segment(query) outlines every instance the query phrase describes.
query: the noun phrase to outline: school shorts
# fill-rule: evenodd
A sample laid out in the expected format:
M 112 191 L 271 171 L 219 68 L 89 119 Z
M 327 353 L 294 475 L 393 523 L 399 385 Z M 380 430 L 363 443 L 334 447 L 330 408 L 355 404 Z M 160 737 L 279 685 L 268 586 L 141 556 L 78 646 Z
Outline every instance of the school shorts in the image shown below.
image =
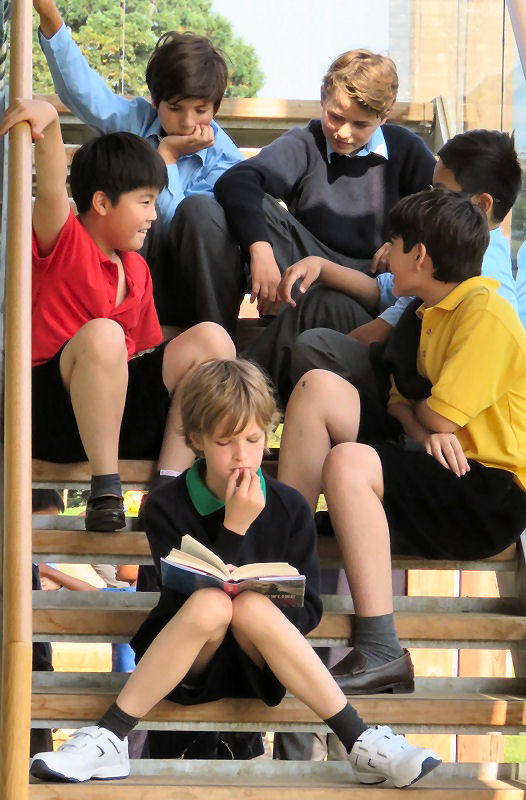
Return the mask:
M 172 689 L 165 699 L 183 705 L 195 705 L 227 698 L 259 698 L 268 706 L 278 705 L 287 692 L 266 663 L 262 670 L 253 662 L 239 646 L 229 627 L 223 641 L 202 674 L 194 680 L 194 685 L 188 685 L 184 679 Z M 148 629 L 147 637 L 141 629 L 129 644 L 136 653 L 136 664 L 140 661 L 151 641 L 159 634 L 167 621 L 163 618 L 157 618 Z
M 425 452 L 423 446 L 405 438 L 401 424 L 388 414 L 381 404 L 360 392 L 361 414 L 358 441 L 372 446 L 380 457 L 384 484 L 384 507 L 389 527 L 392 552 L 397 554 L 422 556 L 434 559 L 453 559 L 464 560 L 486 558 L 502 551 L 517 540 L 526 526 L 526 494 L 515 481 L 512 473 L 505 470 L 485 466 L 472 459 L 468 459 L 470 470 L 465 476 L 458 477 Z
M 164 430 L 170 404 L 170 397 L 162 378 L 162 366 L 166 341 L 153 350 L 128 361 L 128 384 L 119 442 L 119 458 L 154 460 L 158 458 L 164 434 Z M 87 457 L 80 437 L 69 394 L 65 388 L 60 374 L 59 361 L 65 344 L 49 361 L 32 368 L 32 438 L 33 458 L 51 461 L 57 463 L 68 463 L 86 461 Z

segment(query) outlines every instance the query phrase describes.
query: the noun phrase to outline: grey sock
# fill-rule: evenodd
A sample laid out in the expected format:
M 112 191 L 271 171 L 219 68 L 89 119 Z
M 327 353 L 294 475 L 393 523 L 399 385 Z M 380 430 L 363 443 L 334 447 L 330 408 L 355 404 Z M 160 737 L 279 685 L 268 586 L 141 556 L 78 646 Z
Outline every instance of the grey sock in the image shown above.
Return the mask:
M 402 656 L 404 652 L 399 642 L 395 629 L 393 613 L 383 615 L 367 617 L 355 616 L 353 623 L 352 638 L 352 645 L 367 657 L 368 667 L 378 666 Z
M 353 706 L 347 703 L 342 710 L 328 719 L 324 720 L 325 724 L 335 733 L 349 753 L 352 747 L 361 734 L 367 729 L 367 726 L 357 713 Z
M 93 475 L 91 479 L 91 487 L 90 496 L 92 499 L 104 496 L 113 495 L 120 497 L 122 494 L 122 490 L 120 476 L 117 472 L 113 474 Z
M 136 718 L 127 714 L 114 702 L 107 710 L 101 719 L 96 723 L 98 727 L 103 727 L 109 730 L 122 740 L 124 740 L 138 723 L 140 718 Z

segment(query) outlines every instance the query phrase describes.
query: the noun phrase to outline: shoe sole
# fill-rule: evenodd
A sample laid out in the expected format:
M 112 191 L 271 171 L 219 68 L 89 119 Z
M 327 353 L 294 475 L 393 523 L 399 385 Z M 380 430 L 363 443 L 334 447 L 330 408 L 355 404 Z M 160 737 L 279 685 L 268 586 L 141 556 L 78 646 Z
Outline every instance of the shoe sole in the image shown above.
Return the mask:
M 355 774 L 361 784 L 370 785 L 382 783 L 390 780 L 395 787 L 400 789 L 405 788 L 414 784 L 437 767 L 443 762 L 439 759 L 436 759 L 432 757 L 428 757 L 422 762 L 419 774 L 414 778 L 403 783 L 396 783 L 392 778 L 386 777 L 382 777 L 373 773 L 360 773 L 355 770 Z
M 414 681 L 403 683 L 395 683 L 385 684 L 371 689 L 363 688 L 350 691 L 347 686 L 344 690 L 340 685 L 340 687 L 346 696 L 364 695 L 368 695 L 386 693 L 399 694 L 414 693 L 415 689 Z M 336 683 L 339 685 L 337 677 L 335 679 Z
M 30 770 L 31 775 L 41 780 L 46 780 L 50 782 L 67 782 L 76 783 L 85 782 L 91 780 L 106 780 L 123 779 L 129 776 L 129 771 L 124 774 L 102 774 L 105 770 L 101 770 L 101 774 L 88 776 L 84 778 L 77 778 L 60 773 L 48 767 L 43 760 L 38 759 L 32 763 Z M 112 770 L 106 769 L 110 772 Z
M 116 519 L 115 516 L 109 517 L 105 519 L 103 518 L 94 523 L 90 523 L 89 518 L 86 516 L 85 527 L 86 531 L 91 532 L 114 532 L 125 527 L 126 523 L 125 519 Z

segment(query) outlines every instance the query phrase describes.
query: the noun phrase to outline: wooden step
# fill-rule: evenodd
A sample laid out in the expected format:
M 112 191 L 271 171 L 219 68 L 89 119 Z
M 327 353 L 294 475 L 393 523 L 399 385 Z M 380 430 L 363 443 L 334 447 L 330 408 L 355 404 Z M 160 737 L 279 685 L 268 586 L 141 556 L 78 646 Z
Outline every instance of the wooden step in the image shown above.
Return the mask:
M 93 781 L 82 784 L 41 783 L 31 779 L 28 793 L 31 800 L 278 800 L 354 800 L 401 800 L 400 790 L 387 784 L 366 787 L 357 784 L 348 764 L 344 762 L 285 762 L 257 759 L 253 761 L 223 761 L 181 760 L 169 762 L 162 760 L 131 761 L 131 776 L 125 780 L 111 781 Z M 523 800 L 526 796 L 526 783 L 514 779 L 515 765 L 483 766 L 476 764 L 444 764 L 410 790 L 415 800 Z
M 144 533 L 139 531 L 139 523 L 136 517 L 126 517 L 127 526 L 125 530 L 110 535 L 84 531 L 84 518 L 65 516 L 51 516 L 34 515 L 33 550 L 37 561 L 49 561 L 105 563 L 135 563 L 151 563 L 150 549 Z M 516 546 L 512 545 L 500 554 L 491 558 L 477 561 L 459 561 L 433 560 L 415 557 L 393 555 L 392 560 L 393 569 L 457 570 L 461 569 L 483 571 L 516 571 Z M 318 537 L 318 552 L 323 566 L 340 568 L 342 564 L 337 541 L 332 537 Z
M 32 472 L 33 488 L 63 488 L 84 489 L 88 488 L 91 476 L 88 462 L 80 462 L 65 464 L 57 464 L 53 462 L 32 459 Z M 119 460 L 119 471 L 123 488 L 141 488 L 148 489 L 156 467 L 156 462 L 144 460 L 130 460 Z M 272 474 L 276 471 L 277 449 L 271 449 L 270 453 L 263 462 L 263 469 Z
M 387 724 L 407 732 L 472 734 L 493 732 L 522 733 L 526 722 L 526 697 L 506 694 L 462 693 L 458 691 L 431 692 L 423 691 L 412 694 L 354 696 L 351 701 L 367 724 Z M 226 730 L 310 730 L 327 731 L 326 727 L 311 710 L 295 697 L 287 696 L 277 707 L 268 707 L 261 700 L 228 698 L 194 706 L 183 706 L 164 700 L 157 704 L 139 725 L 143 728 L 160 728 L 174 726 L 182 730 Z M 83 683 L 79 681 L 78 692 L 53 692 L 40 691 L 37 685 L 32 697 L 32 720 L 58 727 L 73 727 L 97 721 L 114 700 L 117 693 L 101 689 L 90 693 L 87 674 Z
M 48 592 L 34 592 L 33 631 L 38 639 L 82 641 L 119 641 L 134 634 L 156 601 L 155 593 L 133 593 L 55 592 L 51 598 Z M 493 648 L 526 641 L 526 616 L 486 612 L 440 611 L 431 611 L 401 611 L 395 615 L 398 638 L 412 646 L 433 646 Z M 320 623 L 309 635 L 311 642 L 319 646 L 332 646 L 349 643 L 351 631 L 351 615 L 346 612 L 325 612 Z

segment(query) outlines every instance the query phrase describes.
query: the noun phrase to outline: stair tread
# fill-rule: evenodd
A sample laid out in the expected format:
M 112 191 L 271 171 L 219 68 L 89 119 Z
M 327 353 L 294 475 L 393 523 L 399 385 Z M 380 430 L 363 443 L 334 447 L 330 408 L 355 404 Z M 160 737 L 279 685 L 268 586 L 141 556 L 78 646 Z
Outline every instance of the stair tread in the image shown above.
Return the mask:
M 250 762 L 213 762 L 197 760 L 159 761 L 145 760 L 131 762 L 131 776 L 124 780 L 78 784 L 49 784 L 30 780 L 29 795 L 32 800 L 66 800 L 73 799 L 91 800 L 106 797 L 116 800 L 127 798 L 134 800 L 167 800 L 183 797 L 187 800 L 229 800 L 233 797 L 243 800 L 268 800 L 270 790 L 279 790 L 279 796 L 285 800 L 297 800 L 299 790 L 307 800 L 319 800 L 321 789 L 325 798 L 352 798 L 366 800 L 374 794 L 383 799 L 400 798 L 400 791 L 387 784 L 367 787 L 354 783 L 348 764 L 341 762 L 285 762 L 258 759 Z M 486 775 L 484 766 L 466 764 L 460 765 L 444 764 L 417 784 L 418 797 L 424 799 L 442 797 L 461 800 L 467 795 L 475 800 L 522 800 L 526 795 L 526 783 L 499 775 L 508 772 L 503 764 L 496 773 L 499 777 Z M 175 793 L 167 794 L 171 787 Z
M 144 533 L 138 529 L 138 518 L 127 517 L 127 531 L 110 534 L 104 534 L 84 531 L 84 519 L 65 516 L 34 516 L 34 523 L 37 527 L 33 531 L 33 552 L 43 555 L 65 555 L 86 556 L 90 555 L 99 557 L 110 556 L 115 563 L 122 557 L 143 557 L 146 563 L 151 563 L 151 556 L 147 539 Z M 393 555 L 392 561 L 394 569 L 473 569 L 494 570 L 515 569 L 517 549 L 513 546 L 489 559 L 469 561 L 433 560 L 416 557 Z M 341 562 L 338 544 L 333 537 L 318 537 L 318 553 L 323 562 Z M 65 529 L 57 530 L 58 525 Z
M 414 726 L 427 729 L 465 731 L 473 727 L 483 727 L 484 732 L 497 731 L 522 731 L 526 720 L 526 697 L 504 694 L 465 693 L 452 691 L 442 692 L 425 691 L 415 694 L 354 696 L 351 701 L 368 724 L 384 723 L 395 726 L 403 726 L 405 730 Z M 142 727 L 148 728 L 150 723 L 178 723 L 177 727 L 193 730 L 192 725 L 200 724 L 205 729 L 222 729 L 225 725 L 248 730 L 269 729 L 273 730 L 284 725 L 287 730 L 301 727 L 325 729 L 316 715 L 298 699 L 287 695 L 277 707 L 269 707 L 257 699 L 228 698 L 195 706 L 183 706 L 164 700 L 157 704 L 145 718 Z M 115 698 L 116 691 L 89 692 L 84 688 L 81 694 L 53 692 L 35 692 L 32 697 L 32 719 L 37 720 L 67 720 L 76 721 L 97 720 Z

